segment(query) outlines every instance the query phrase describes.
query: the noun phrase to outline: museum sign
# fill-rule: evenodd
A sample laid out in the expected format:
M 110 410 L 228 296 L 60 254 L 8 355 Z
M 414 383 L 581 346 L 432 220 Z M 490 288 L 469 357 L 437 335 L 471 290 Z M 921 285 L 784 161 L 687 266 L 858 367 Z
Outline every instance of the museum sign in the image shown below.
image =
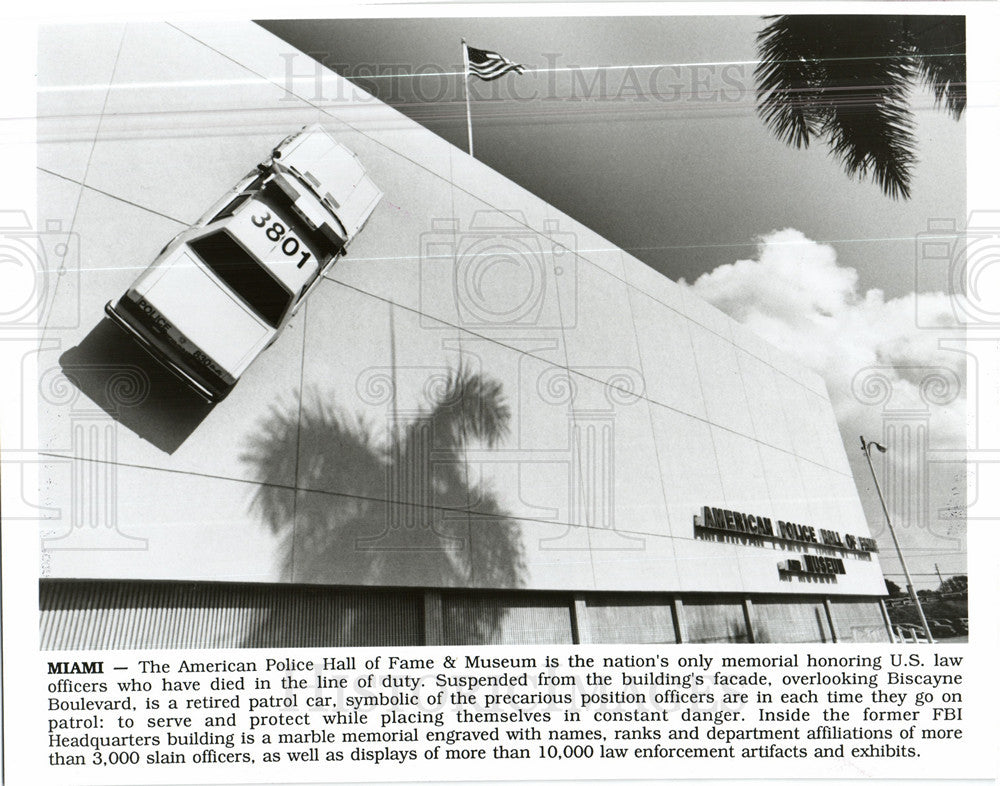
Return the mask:
M 851 554 L 861 559 L 870 560 L 871 554 L 879 551 L 875 539 L 780 520 L 774 521 L 768 517 L 713 507 L 703 506 L 701 515 L 694 515 L 694 534 L 704 536 L 737 536 L 743 544 L 765 547 L 770 544 L 797 547 L 803 549 L 813 546 Z M 785 560 L 778 564 L 779 575 L 784 578 L 798 577 L 802 579 L 812 577 L 835 581 L 837 575 L 846 574 L 844 561 L 838 557 L 804 554 L 801 559 Z

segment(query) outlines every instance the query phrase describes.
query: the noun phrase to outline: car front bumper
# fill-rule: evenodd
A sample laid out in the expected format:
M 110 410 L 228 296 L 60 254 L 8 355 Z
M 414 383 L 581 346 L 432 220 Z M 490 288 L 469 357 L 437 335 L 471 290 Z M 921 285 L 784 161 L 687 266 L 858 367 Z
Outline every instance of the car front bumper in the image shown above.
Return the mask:
M 109 301 L 105 306 L 106 315 L 128 335 L 160 365 L 183 383 L 207 403 L 217 403 L 227 396 L 233 387 L 213 386 L 194 375 L 180 364 L 176 358 L 155 343 L 121 314 L 113 302 Z

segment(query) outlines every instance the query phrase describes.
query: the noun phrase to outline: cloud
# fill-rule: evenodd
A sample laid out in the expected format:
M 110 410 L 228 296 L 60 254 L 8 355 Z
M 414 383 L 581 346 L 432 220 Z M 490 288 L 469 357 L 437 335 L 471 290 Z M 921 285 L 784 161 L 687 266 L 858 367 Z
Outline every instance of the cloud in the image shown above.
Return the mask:
M 895 502 L 901 516 L 913 519 L 912 526 L 945 536 L 950 526 L 937 521 L 937 509 L 964 505 L 964 480 L 955 484 L 961 465 L 928 465 L 912 442 L 923 426 L 930 451 L 965 448 L 965 355 L 938 346 L 946 331 L 916 326 L 916 314 L 919 307 L 922 325 L 955 326 L 950 297 L 943 292 L 915 293 L 888 300 L 878 288 L 861 292 L 857 270 L 838 265 L 835 248 L 811 240 L 796 229 L 780 229 L 760 238 L 756 256 L 721 266 L 685 286 L 824 378 L 870 521 L 878 521 L 877 507 L 873 511 L 868 470 L 857 447 L 859 434 L 883 442 L 898 433 L 900 444 L 890 446 L 889 460 L 900 478 L 918 478 L 927 495 L 921 503 L 917 485 Z M 911 425 L 907 444 L 897 426 L 903 422 Z

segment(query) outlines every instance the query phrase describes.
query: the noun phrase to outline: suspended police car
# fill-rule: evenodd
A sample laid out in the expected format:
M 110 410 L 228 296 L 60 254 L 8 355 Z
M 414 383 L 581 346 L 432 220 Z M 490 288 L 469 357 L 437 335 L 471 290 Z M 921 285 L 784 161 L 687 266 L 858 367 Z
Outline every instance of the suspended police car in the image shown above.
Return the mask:
M 286 139 L 274 149 L 270 160 L 260 165 L 196 223 L 173 239 L 116 303 L 107 303 L 107 315 L 159 362 L 208 402 L 223 400 L 256 357 L 277 339 L 278 335 L 367 221 L 382 196 L 356 157 L 316 124 Z

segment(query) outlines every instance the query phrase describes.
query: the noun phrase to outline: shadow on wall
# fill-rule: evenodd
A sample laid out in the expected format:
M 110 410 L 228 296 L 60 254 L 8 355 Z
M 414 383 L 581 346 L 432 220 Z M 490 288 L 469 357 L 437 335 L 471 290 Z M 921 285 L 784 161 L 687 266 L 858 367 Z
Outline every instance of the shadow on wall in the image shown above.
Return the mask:
M 260 487 L 251 506 L 270 530 L 284 539 L 282 574 L 285 580 L 300 583 L 343 585 L 434 587 L 472 586 L 513 588 L 523 585 L 524 558 L 519 530 L 489 491 L 469 488 L 464 453 L 470 441 L 494 448 L 509 431 L 510 413 L 500 383 L 462 367 L 427 381 L 429 406 L 408 422 L 392 424 L 386 446 L 379 443 L 365 422 L 342 414 L 332 403 L 318 399 L 284 411 L 274 410 L 255 430 L 242 459 L 249 464 Z M 343 615 L 341 641 L 364 643 L 364 611 Z M 487 643 L 493 639 L 502 620 L 502 613 L 482 616 L 469 643 Z M 491 519 L 478 518 L 474 533 L 470 529 L 468 507 L 477 498 Z M 255 638 L 273 639 L 265 620 Z M 287 477 L 296 477 L 296 492 L 288 492 Z
M 159 449 L 169 454 L 174 453 L 211 411 L 212 405 L 205 403 L 176 378 L 160 366 L 120 329 L 108 319 L 102 319 L 77 346 L 69 349 L 60 356 L 59 363 L 63 374 L 75 387 L 113 419 Z
M 747 643 L 750 641 L 749 632 L 745 623 L 737 622 L 730 622 L 728 636 L 721 640 L 733 643 Z
M 740 621 L 731 620 L 727 622 L 720 620 L 721 624 L 717 629 L 705 631 L 685 641 L 685 643 L 707 644 L 712 643 L 750 643 L 749 632 L 745 623 Z

